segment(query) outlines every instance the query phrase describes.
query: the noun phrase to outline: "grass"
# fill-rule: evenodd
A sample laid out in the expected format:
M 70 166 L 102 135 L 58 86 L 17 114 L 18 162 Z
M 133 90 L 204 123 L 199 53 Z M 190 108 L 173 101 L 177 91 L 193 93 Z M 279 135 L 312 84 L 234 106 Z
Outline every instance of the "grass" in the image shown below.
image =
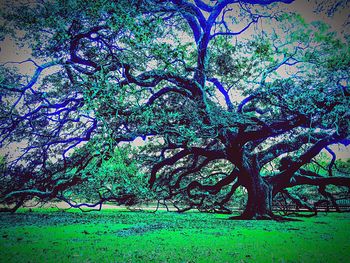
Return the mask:
M 139 212 L 127 212 L 111 210 L 106 210 L 102 212 L 82 213 L 78 212 L 59 212 L 52 210 L 37 209 L 32 212 L 22 211 L 13 215 L 9 214 L 0 214 L 0 262 L 156 262 L 314 262 L 349 262 L 350 256 L 350 213 L 320 215 L 312 218 L 299 218 L 303 221 L 291 222 L 257 221 L 238 221 L 226 220 L 227 216 L 210 214 L 190 213 L 181 214 L 162 212 L 155 213 Z

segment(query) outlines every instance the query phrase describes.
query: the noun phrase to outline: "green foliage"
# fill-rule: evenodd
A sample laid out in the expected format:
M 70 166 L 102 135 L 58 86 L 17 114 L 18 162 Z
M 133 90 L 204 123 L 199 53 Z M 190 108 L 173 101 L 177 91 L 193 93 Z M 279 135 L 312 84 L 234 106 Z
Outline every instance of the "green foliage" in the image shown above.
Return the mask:
M 258 58 L 267 60 L 272 59 L 273 53 L 273 51 L 271 45 L 267 40 L 264 39 L 260 42 L 254 42 L 251 44 L 255 49 L 255 53 Z
M 344 173 L 349 175 L 350 173 L 350 158 L 349 158 L 345 160 L 340 159 L 336 160 L 335 164 L 337 169 L 336 171 L 340 173 Z
M 5 156 L 1 156 L 0 154 L 0 174 L 2 175 L 4 172 L 6 168 L 6 158 Z
M 219 36 L 215 38 L 210 51 L 210 61 L 208 64 L 208 72 L 210 76 L 220 77 L 223 83 L 227 83 L 227 86 L 232 86 L 243 89 L 244 82 L 251 80 L 259 71 L 259 62 L 265 61 L 269 59 L 271 54 L 269 43 L 258 38 L 250 41 L 235 43 L 226 37 Z
M 84 200 L 88 202 L 95 202 L 101 199 L 112 202 L 123 204 L 131 205 L 151 199 L 153 196 L 148 186 L 148 178 L 144 173 L 140 165 L 134 158 L 136 153 L 134 149 L 128 144 L 116 147 L 113 152 L 100 152 L 101 148 L 96 144 L 90 144 L 84 147 L 90 150 L 94 156 L 92 160 L 83 170 L 79 171 L 80 176 L 83 180 L 82 184 L 76 186 L 69 189 L 63 193 L 65 197 L 73 200 L 77 199 Z M 73 168 L 69 173 L 76 174 L 76 168 Z

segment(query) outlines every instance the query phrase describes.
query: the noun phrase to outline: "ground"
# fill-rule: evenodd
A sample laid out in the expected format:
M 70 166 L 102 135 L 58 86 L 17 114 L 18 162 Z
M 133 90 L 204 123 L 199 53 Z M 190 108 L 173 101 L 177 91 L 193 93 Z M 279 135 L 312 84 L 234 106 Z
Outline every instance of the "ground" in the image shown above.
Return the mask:
M 6 213 L 0 214 L 0 262 L 156 262 L 328 262 L 347 262 L 350 257 L 350 213 L 333 213 L 323 214 L 310 218 L 298 218 L 302 221 L 279 222 L 273 221 L 239 221 L 227 220 L 228 216 L 190 212 L 184 214 L 170 213 L 162 211 L 157 213 L 141 212 L 130 212 L 112 209 L 99 212 L 83 213 L 72 210 L 65 212 L 59 212 L 54 209 L 35 209 L 31 212 L 24 210 L 12 215 Z

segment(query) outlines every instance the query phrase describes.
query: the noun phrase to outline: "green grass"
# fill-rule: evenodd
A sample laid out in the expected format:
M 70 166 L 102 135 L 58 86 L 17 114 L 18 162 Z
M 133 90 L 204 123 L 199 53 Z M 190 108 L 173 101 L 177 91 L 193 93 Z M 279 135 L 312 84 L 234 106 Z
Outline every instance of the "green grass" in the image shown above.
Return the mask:
M 70 212 L 57 212 L 39 209 L 32 212 L 22 211 L 13 215 L 0 213 L 0 262 L 135 262 L 316 262 L 350 262 L 350 213 L 321 215 L 311 218 L 299 218 L 303 221 L 293 222 L 253 221 L 238 221 L 226 220 L 227 216 L 209 214 L 191 213 L 181 214 L 161 212 L 155 214 L 144 212 L 128 212 L 109 210 L 101 212 L 86 213 Z

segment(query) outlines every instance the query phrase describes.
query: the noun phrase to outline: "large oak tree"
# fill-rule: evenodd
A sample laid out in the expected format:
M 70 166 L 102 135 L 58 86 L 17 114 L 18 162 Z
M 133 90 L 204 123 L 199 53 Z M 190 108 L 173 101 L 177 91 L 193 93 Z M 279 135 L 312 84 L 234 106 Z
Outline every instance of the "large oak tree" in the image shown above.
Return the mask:
M 350 186 L 350 178 L 341 173 L 333 174 L 332 161 L 328 174 L 319 174 L 304 168 L 323 150 L 334 144 L 349 145 L 349 39 L 346 34 L 337 35 L 323 22 L 308 23 L 299 15 L 285 12 L 292 0 L 196 1 L 175 0 L 89 1 L 69 0 L 20 2 L 3 6 L 2 36 L 11 36 L 19 45 L 32 51 L 32 58 L 21 63 L 34 66 L 34 73 L 21 73 L 9 64 L 2 66 L 1 91 L 0 140 L 2 148 L 16 148 L 3 171 L 1 197 L 2 203 L 15 203 L 17 207 L 34 196 L 47 200 L 55 198 L 66 200 L 65 190 L 87 183 L 95 174 L 87 169 L 92 164 L 103 168 L 103 162 L 110 160 L 119 143 L 134 141 L 137 137 L 154 139 L 154 145 L 144 148 L 139 153 L 146 165 L 140 168 L 149 178 L 149 186 L 168 200 L 181 200 L 191 207 L 203 207 L 211 200 L 211 206 L 223 209 L 238 187 L 242 186 L 247 190 L 248 198 L 242 217 L 259 219 L 272 218 L 272 200 L 279 192 L 288 193 L 289 188 L 300 185 L 315 185 L 327 196 L 326 185 Z M 109 200 L 119 201 L 125 197 L 99 191 L 100 203 Z

